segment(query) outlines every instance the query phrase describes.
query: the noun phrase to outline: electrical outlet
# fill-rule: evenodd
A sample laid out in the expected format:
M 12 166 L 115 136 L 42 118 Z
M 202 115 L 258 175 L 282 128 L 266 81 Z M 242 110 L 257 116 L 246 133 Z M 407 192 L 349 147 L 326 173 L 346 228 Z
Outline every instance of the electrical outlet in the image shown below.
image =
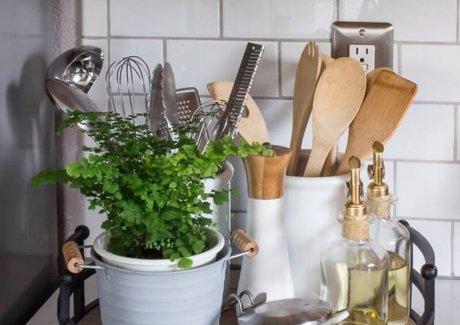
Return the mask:
M 383 67 L 393 68 L 393 27 L 390 23 L 378 22 L 333 22 L 332 29 L 331 56 L 334 58 L 345 57 L 351 57 L 360 62 L 365 72 L 368 72 L 376 68 Z
M 366 73 L 374 69 L 375 69 L 375 45 L 361 45 L 353 44 L 349 46 L 349 57 L 356 59 L 361 65 Z

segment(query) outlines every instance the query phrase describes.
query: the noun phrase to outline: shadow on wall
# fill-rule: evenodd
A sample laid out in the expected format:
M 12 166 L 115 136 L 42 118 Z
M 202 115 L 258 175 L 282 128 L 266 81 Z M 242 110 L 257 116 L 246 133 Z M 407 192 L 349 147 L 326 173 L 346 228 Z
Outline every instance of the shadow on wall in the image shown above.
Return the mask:
M 0 90 L 6 92 L 6 106 L 1 103 L 0 122 L 2 138 L 0 140 L 0 209 L 1 213 L 0 224 L 1 233 L 0 240 L 0 288 L 0 324 L 14 324 L 25 323 L 56 288 L 57 270 L 56 263 L 57 243 L 56 196 L 55 185 L 38 188 L 30 188 L 31 177 L 46 167 L 53 167 L 55 163 L 54 128 L 55 115 L 44 90 L 44 78 L 46 70 L 46 63 L 44 55 L 34 54 L 24 59 L 18 80 L 14 71 L 15 67 L 21 64 L 20 58 L 11 65 L 0 84 L 7 82 Z

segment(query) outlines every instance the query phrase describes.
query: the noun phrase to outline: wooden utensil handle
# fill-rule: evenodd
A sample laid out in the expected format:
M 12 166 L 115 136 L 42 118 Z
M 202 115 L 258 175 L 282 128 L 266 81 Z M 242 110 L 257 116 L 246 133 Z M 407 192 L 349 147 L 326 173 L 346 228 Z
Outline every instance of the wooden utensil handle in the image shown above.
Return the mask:
M 84 264 L 84 261 L 79 248 L 76 242 L 72 241 L 66 241 L 62 247 L 62 253 L 68 270 L 72 273 L 78 273 L 82 271 L 82 268 L 77 267 L 76 264 L 80 264 L 80 265 Z
M 237 246 L 239 250 L 244 251 L 242 252 L 251 251 L 245 256 L 249 257 L 253 257 L 257 255 L 259 250 L 258 244 L 250 237 L 247 233 L 240 229 L 239 229 L 232 231 L 231 238 L 232 242 Z

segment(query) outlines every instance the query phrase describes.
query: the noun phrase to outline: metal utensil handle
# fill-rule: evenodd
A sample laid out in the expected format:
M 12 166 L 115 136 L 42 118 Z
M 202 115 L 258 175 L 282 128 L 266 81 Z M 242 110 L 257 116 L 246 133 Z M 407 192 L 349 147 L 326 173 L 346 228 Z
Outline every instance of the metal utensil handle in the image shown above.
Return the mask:
M 217 134 L 218 138 L 222 138 L 223 136 L 227 135 L 233 138 L 236 136 L 241 118 L 243 113 L 245 104 L 250 90 L 259 64 L 263 53 L 264 47 L 263 45 L 252 43 L 248 43 L 239 68 L 228 102 L 227 108 L 222 119 L 221 119 Z
M 240 229 L 236 229 L 238 230 L 234 230 L 231 234 L 231 240 L 237 247 L 240 251 L 244 252 L 244 256 L 251 258 L 257 255 L 259 250 L 258 244 L 250 237 L 247 233 Z M 232 258 L 234 257 L 236 256 L 232 256 Z

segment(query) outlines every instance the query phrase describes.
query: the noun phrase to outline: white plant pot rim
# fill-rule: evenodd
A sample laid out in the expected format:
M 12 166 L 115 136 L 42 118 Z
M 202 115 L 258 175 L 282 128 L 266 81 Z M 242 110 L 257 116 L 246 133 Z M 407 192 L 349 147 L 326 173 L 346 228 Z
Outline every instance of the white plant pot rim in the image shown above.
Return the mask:
M 103 231 L 94 241 L 93 248 L 96 254 L 98 254 L 103 262 L 123 269 L 139 271 L 167 271 L 182 270 L 177 265 L 177 261 L 171 261 L 168 259 L 144 259 L 127 257 L 114 254 L 107 251 L 107 241 L 108 233 Z M 213 229 L 206 227 L 207 235 L 215 243 L 213 247 L 199 254 L 190 257 L 193 263 L 192 268 L 204 265 L 214 261 L 218 253 L 221 251 L 225 244 L 225 240 L 222 234 Z

